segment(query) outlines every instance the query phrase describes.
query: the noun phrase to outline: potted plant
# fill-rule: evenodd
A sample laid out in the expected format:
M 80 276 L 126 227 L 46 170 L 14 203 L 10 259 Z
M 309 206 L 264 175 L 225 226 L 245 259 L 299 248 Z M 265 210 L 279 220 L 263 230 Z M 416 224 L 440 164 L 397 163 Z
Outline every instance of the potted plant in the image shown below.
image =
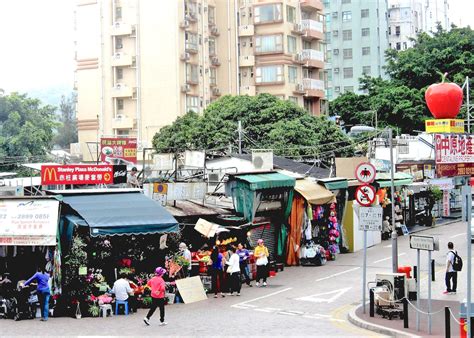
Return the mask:
M 95 303 L 93 303 L 89 305 L 89 309 L 88 310 L 89 314 L 93 317 L 98 317 L 100 313 L 100 306 Z

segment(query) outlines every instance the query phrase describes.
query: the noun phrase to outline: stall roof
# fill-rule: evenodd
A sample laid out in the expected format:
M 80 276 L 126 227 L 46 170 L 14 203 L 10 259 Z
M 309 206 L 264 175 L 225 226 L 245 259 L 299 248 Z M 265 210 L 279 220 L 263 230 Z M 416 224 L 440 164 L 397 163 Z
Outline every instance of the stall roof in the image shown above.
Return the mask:
M 138 192 L 129 192 L 127 193 L 91 194 L 69 195 L 63 196 L 63 202 L 71 206 L 89 225 L 92 236 L 109 235 L 122 235 L 160 233 L 175 232 L 178 230 L 178 223 L 170 213 L 154 201 Z M 80 225 L 83 224 L 75 222 Z
M 295 178 L 279 173 L 275 172 L 271 172 L 269 173 L 260 173 L 240 175 L 232 175 L 232 178 L 243 181 L 247 182 L 249 185 L 249 189 L 251 190 L 270 189 L 275 188 L 294 187 L 295 183 Z
M 318 182 L 324 185 L 327 189 L 332 190 L 347 189 L 348 187 L 348 182 L 346 178 L 336 177 L 333 178 L 319 179 Z
M 394 174 L 394 186 L 412 185 L 413 181 L 412 175 L 405 173 L 401 172 L 397 172 L 395 173 Z M 377 172 L 375 181 L 378 183 L 381 188 L 384 187 L 390 187 L 391 185 L 391 177 L 390 173 L 378 173 Z
M 188 200 L 180 200 L 176 201 L 176 205 L 166 205 L 165 208 L 175 217 L 198 216 L 210 216 L 219 215 L 230 214 L 230 211 L 216 206 L 208 205 L 203 205 L 199 203 Z
M 307 179 L 303 179 L 299 180 L 296 180 L 295 189 L 300 194 L 311 204 L 321 205 L 330 203 L 335 202 L 335 195 L 330 191 L 321 185 L 317 184 L 317 183 Z

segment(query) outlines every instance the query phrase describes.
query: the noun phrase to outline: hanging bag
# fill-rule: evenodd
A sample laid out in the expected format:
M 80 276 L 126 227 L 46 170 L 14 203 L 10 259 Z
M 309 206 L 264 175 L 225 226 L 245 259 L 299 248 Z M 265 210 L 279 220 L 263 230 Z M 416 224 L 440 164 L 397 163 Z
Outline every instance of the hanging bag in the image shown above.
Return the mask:
M 76 319 L 81 319 L 82 316 L 80 308 L 80 304 L 79 302 L 77 303 L 76 314 L 75 312 Z

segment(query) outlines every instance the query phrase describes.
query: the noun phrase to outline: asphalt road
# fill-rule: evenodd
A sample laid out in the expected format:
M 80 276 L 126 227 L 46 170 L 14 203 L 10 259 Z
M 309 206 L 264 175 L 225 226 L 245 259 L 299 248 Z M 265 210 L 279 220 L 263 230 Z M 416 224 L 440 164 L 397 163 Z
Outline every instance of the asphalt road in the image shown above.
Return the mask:
M 186 305 L 176 304 L 166 307 L 166 320 L 169 324 L 164 327 L 158 326 L 158 314 L 151 319 L 151 326 L 147 327 L 143 324 L 144 311 L 128 316 L 118 316 L 106 318 L 84 318 L 79 320 L 68 318 L 51 318 L 47 323 L 34 320 L 16 322 L 9 320 L 0 320 L 0 336 L 108 336 L 134 336 L 138 337 L 163 335 L 182 336 L 327 336 L 361 337 L 380 336 L 376 333 L 358 328 L 349 323 L 347 319 L 347 313 L 362 302 L 362 272 L 363 252 L 339 255 L 337 260 L 320 267 L 287 267 L 275 277 L 269 279 L 269 285 L 265 288 L 261 288 L 242 286 L 242 297 L 210 298 L 205 301 Z M 441 251 L 432 253 L 436 263 L 436 280 L 432 286 L 433 299 L 465 299 L 465 267 L 459 278 L 458 295 L 443 295 L 444 285 L 444 265 L 448 241 L 453 241 L 462 258 L 466 257 L 466 226 L 460 223 L 456 223 L 433 228 L 419 234 L 439 235 Z M 367 281 L 374 281 L 376 273 L 391 272 L 391 240 L 368 249 L 368 258 Z M 403 236 L 398 239 L 399 265 L 413 266 L 416 262 L 416 251 L 409 248 L 408 236 Z M 422 253 L 422 295 L 427 293 L 427 275 L 428 263 L 427 254 Z

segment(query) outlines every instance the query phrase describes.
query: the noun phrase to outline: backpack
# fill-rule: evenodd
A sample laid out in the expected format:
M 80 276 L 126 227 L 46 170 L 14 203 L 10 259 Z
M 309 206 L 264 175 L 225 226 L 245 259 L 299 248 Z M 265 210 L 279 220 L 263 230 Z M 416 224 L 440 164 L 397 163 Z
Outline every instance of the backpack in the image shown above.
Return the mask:
M 463 266 L 463 262 L 461 257 L 454 251 L 450 251 L 454 254 L 454 258 L 452 266 L 454 271 L 461 271 Z

